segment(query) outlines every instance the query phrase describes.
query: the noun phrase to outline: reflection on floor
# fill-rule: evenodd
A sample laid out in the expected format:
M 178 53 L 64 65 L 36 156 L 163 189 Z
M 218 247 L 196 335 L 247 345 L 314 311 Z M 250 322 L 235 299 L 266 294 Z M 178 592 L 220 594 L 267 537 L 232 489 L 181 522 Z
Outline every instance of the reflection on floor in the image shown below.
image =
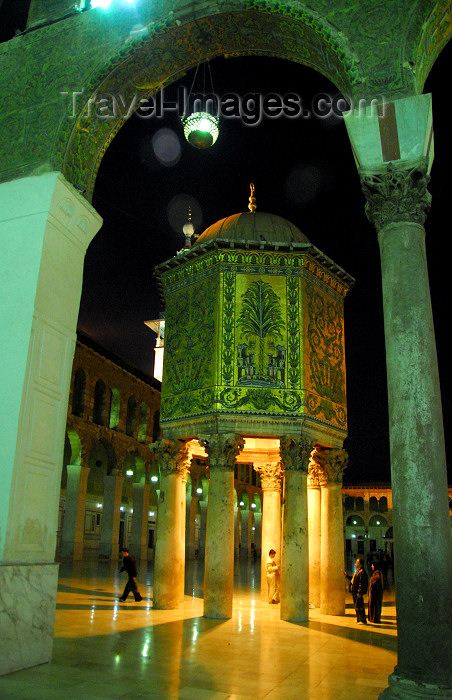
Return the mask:
M 61 564 L 55 624 L 55 637 L 52 663 L 0 677 L 0 697 L 4 700 L 86 700 L 128 698 L 135 700 L 166 699 L 252 699 L 372 700 L 387 686 L 387 678 L 396 664 L 396 621 L 393 595 L 386 594 L 381 625 L 357 626 L 349 594 L 345 617 L 322 616 L 316 609 L 310 610 L 310 621 L 299 625 L 279 620 L 279 606 L 260 601 L 260 562 L 236 562 L 233 618 L 224 622 L 202 618 L 202 562 L 195 562 L 187 569 L 185 602 L 179 610 L 164 611 L 152 609 L 152 564 L 142 563 L 138 578 L 144 601 L 135 604 L 131 595 L 125 604 L 117 603 L 125 582 L 125 574 L 119 574 L 117 562 L 77 562 Z

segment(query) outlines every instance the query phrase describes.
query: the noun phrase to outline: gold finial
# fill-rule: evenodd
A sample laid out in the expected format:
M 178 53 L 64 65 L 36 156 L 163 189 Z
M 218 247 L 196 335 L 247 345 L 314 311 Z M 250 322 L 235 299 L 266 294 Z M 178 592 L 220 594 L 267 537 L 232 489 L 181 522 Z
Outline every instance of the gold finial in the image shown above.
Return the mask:
M 255 187 L 253 183 L 250 183 L 250 187 L 251 193 L 249 199 L 249 203 L 248 205 L 249 211 L 254 214 L 257 208 L 256 202 L 256 198 L 254 196 Z

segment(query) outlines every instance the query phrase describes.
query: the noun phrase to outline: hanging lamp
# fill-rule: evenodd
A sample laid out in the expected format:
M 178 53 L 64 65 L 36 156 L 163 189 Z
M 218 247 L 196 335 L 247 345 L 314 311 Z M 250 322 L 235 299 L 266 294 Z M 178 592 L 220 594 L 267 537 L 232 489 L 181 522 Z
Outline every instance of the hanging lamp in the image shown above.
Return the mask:
M 187 112 L 182 118 L 182 123 L 186 140 L 193 146 L 199 149 L 205 149 L 213 146 L 217 139 L 219 134 L 219 127 L 218 106 L 217 99 L 214 93 L 213 84 L 209 61 L 203 64 L 202 90 L 199 94 L 193 92 L 197 78 L 200 64 L 197 66 L 186 104 Z M 210 90 L 206 91 L 206 77 L 208 77 L 210 84 L 209 86 Z M 194 108 L 192 112 L 190 103 L 192 98 L 195 98 Z

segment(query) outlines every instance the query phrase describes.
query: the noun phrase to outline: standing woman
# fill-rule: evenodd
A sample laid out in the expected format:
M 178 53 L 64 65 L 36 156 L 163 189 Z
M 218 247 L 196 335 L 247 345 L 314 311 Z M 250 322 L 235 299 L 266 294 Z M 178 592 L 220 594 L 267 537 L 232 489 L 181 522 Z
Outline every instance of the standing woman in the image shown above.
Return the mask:
M 369 622 L 377 623 L 381 623 L 381 614 L 383 595 L 383 577 L 377 562 L 372 562 L 372 574 L 369 583 L 368 610 L 368 618 Z
M 266 563 L 268 594 L 268 602 L 271 604 L 275 604 L 279 602 L 279 565 L 275 561 L 276 550 L 270 549 Z

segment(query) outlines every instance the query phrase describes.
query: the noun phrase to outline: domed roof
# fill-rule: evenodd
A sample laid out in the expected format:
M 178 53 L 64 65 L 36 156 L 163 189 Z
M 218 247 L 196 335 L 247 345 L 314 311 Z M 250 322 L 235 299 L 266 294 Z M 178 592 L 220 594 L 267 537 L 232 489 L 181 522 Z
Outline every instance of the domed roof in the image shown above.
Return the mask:
M 263 212 L 245 212 L 232 215 L 218 221 L 206 229 L 193 244 L 192 248 L 215 240 L 228 241 L 240 243 L 251 242 L 255 243 L 266 242 L 271 244 L 282 243 L 301 243 L 310 244 L 309 240 L 297 227 L 287 220 L 279 216 Z

